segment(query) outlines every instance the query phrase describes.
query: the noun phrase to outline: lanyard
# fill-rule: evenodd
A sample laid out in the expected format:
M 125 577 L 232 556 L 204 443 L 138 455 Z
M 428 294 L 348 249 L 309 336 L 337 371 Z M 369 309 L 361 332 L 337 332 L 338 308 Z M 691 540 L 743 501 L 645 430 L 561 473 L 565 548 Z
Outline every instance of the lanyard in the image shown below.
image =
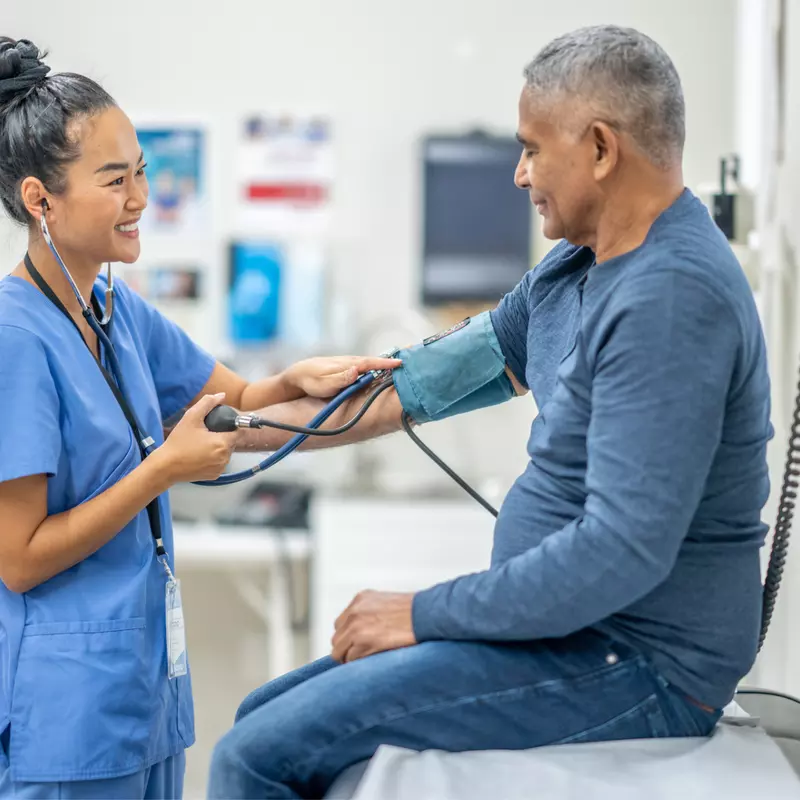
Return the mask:
M 24 261 L 27 270 L 41 291 L 53 304 L 73 325 L 95 361 L 128 423 L 138 444 L 142 461 L 148 454 L 148 442 L 153 442 L 140 427 L 132 408 L 120 388 L 121 381 L 114 367 L 117 358 L 107 358 L 111 372 L 102 363 L 102 348 L 113 351 L 113 346 L 110 340 L 110 321 L 105 332 L 101 330 L 102 336 L 98 336 L 98 347 L 100 348 L 101 358 L 96 357 L 72 316 L 34 265 L 27 252 Z M 159 501 L 156 496 L 146 507 L 157 556 L 161 559 L 166 557 L 166 551 L 163 545 Z M 102 318 L 102 313 L 97 299 L 92 292 L 91 303 L 96 319 Z M 86 311 L 87 321 L 90 312 Z

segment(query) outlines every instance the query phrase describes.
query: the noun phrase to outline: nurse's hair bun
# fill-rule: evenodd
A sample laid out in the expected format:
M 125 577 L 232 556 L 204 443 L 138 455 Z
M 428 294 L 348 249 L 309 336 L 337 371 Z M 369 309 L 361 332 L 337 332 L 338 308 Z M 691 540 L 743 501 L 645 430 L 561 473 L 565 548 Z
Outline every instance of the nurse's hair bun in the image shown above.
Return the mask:
M 116 105 L 114 99 L 97 83 L 80 74 L 62 73 L 48 76 L 49 68 L 42 60 L 46 54 L 29 41 L 0 37 L 0 205 L 14 221 L 27 226 L 38 224 L 28 210 L 20 190 L 25 177 L 36 177 L 52 195 L 65 192 L 67 167 L 81 156 L 81 148 L 76 146 L 72 123 L 76 120 L 84 120 Z
M 46 54 L 40 51 L 38 47 L 28 40 L 15 40 L 8 37 L 0 37 L 0 106 L 9 103 L 17 97 L 25 95 L 34 87 L 43 83 L 51 69 L 42 60 Z

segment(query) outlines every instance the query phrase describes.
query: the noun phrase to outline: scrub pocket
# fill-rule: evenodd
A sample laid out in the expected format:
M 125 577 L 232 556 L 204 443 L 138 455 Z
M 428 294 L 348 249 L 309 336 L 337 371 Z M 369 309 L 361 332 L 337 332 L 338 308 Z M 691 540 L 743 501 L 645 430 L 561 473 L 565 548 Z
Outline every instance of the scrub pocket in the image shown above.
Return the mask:
M 10 760 L 14 781 L 54 781 L 87 780 L 114 776 L 139 769 L 148 756 L 151 712 L 156 699 L 148 682 L 150 674 L 145 619 L 141 617 L 121 620 L 62 622 L 30 624 L 24 628 L 12 700 L 11 721 Z
M 115 484 L 132 471 L 140 464 L 141 460 L 139 448 L 133 433 L 128 429 L 129 437 L 123 457 L 110 472 L 97 474 L 92 482 L 87 483 L 87 487 L 76 505 L 86 502 L 101 494 Z M 99 464 L 106 463 L 102 459 L 98 459 Z

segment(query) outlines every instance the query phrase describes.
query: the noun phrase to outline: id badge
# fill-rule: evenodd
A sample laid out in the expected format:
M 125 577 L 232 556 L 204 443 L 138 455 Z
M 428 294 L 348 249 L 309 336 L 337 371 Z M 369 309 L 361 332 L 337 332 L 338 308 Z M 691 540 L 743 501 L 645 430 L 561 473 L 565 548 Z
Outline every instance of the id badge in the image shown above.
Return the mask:
M 187 674 L 187 660 L 186 645 L 180 586 L 179 579 L 170 578 L 166 585 L 166 626 L 168 673 L 170 680 Z

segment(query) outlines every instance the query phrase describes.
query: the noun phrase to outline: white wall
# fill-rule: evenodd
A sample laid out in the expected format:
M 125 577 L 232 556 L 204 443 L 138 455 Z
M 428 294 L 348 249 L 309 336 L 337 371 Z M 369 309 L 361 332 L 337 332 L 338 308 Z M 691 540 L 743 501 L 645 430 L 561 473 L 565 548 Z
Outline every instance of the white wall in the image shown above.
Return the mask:
M 737 139 L 748 184 L 758 191 L 758 257 L 760 264 L 760 297 L 769 353 L 773 393 L 773 418 L 776 434 L 769 453 L 772 490 L 764 518 L 771 524 L 775 521 L 783 477 L 790 423 L 795 402 L 800 335 L 800 238 L 796 222 L 800 209 L 800 146 L 800 63 L 795 48 L 800 39 L 800 10 L 796 3 L 786 3 L 783 23 L 787 55 L 781 68 L 778 47 L 781 3 L 777 0 L 739 0 L 739 67 L 737 79 Z M 800 696 L 800 638 L 795 634 L 800 618 L 800 563 L 796 539 L 789 555 L 779 599 L 767 642 L 753 673 L 751 682 Z M 785 121 L 781 124 L 778 112 L 781 71 L 785 76 Z
M 185 242 L 187 257 L 208 250 L 216 255 L 216 316 L 212 315 L 207 344 L 215 345 L 221 323 L 225 237 L 232 233 L 233 151 L 240 114 L 259 110 L 327 111 L 334 122 L 338 164 L 335 209 L 337 283 L 376 318 L 404 313 L 415 301 L 418 216 L 417 140 L 429 130 L 458 131 L 478 125 L 512 133 L 516 124 L 516 104 L 524 63 L 553 36 L 580 25 L 610 21 L 635 26 L 654 36 L 672 55 L 683 78 L 688 110 L 687 183 L 695 187 L 716 178 L 718 157 L 731 150 L 734 139 L 734 7 L 730 0 L 558 0 L 407 0 L 402 4 L 377 0 L 233 0 L 225 4 L 203 0 L 142 0 L 130 6 L 101 0 L 0 2 L 0 33 L 32 40 L 50 49 L 53 69 L 85 72 L 103 83 L 131 115 L 206 118 L 211 129 L 214 226 L 207 241 Z M 241 628 L 258 628 L 220 581 L 185 577 L 189 632 L 197 697 L 199 741 L 190 756 L 187 796 L 202 796 L 208 751 L 230 723 L 237 700 L 259 680 L 254 658 L 230 658 L 243 644 Z M 527 398 L 424 430 L 424 438 L 449 462 L 497 499 L 525 463 L 524 449 L 533 406 Z M 419 480 L 449 485 L 432 464 L 401 436 L 361 449 L 384 460 L 384 485 L 403 486 Z M 352 450 L 290 458 L 285 465 L 331 483 L 345 477 L 353 464 Z M 12 268 L 22 253 L 24 237 L 0 221 L 0 274 Z M 212 503 L 212 495 L 194 493 L 192 503 Z
M 212 183 L 215 222 L 208 240 L 184 243 L 185 256 L 206 252 L 217 254 L 213 290 L 216 302 L 201 343 L 216 349 L 222 327 L 225 237 L 232 232 L 233 150 L 240 115 L 251 110 L 327 111 L 334 122 L 339 177 L 335 197 L 335 282 L 375 319 L 404 312 L 416 299 L 419 206 L 416 143 L 429 130 L 461 130 L 478 125 L 511 133 L 516 127 L 516 104 L 524 63 L 552 37 L 573 27 L 606 21 L 639 27 L 657 39 L 672 55 L 683 78 L 688 110 L 686 180 L 691 187 L 715 179 L 718 157 L 731 149 L 733 138 L 734 15 L 730 0 L 627 0 L 542 2 L 535 0 L 408 0 L 402 4 L 361 0 L 291 2 L 270 0 L 212 3 L 208 0 L 142 0 L 131 7 L 95 0 L 70 4 L 52 0 L 33 3 L 4 3 L 0 19 L 2 32 L 50 48 L 53 69 L 85 72 L 103 83 L 131 115 L 207 118 L 212 136 Z M 507 487 L 524 460 L 524 444 L 533 406 L 526 399 L 468 420 L 450 421 L 428 435 L 460 467 Z M 418 476 L 438 481 L 440 475 L 404 442 L 391 442 L 379 452 L 394 465 L 391 480 L 402 481 Z M 0 272 L 10 269 L 20 257 L 22 238 L 0 222 Z M 346 459 L 325 455 L 312 460 L 320 475 L 348 463 Z
M 212 3 L 207 0 L 142 0 L 131 7 L 90 0 L 71 5 L 54 0 L 4 4 L 0 26 L 7 35 L 30 38 L 50 49 L 53 68 L 81 71 L 101 80 L 129 113 L 204 116 L 213 125 L 216 232 L 221 235 L 233 226 L 226 208 L 232 201 L 231 150 L 240 113 L 266 108 L 328 110 L 334 119 L 341 179 L 336 188 L 336 220 L 340 265 L 360 298 L 371 303 L 376 313 L 414 299 L 417 219 L 415 142 L 427 130 L 484 125 L 513 132 L 521 69 L 538 48 L 555 35 L 578 25 L 607 21 L 634 25 L 653 35 L 673 56 L 685 82 L 689 125 L 686 170 L 690 186 L 715 177 L 717 157 L 732 147 L 734 18 L 729 0 L 680 1 L 630 0 L 539 2 L 532 0 L 435 0 L 410 0 L 401 4 L 360 0 L 290 2 L 271 0 Z M 3 247 L 0 259 L 12 257 Z

